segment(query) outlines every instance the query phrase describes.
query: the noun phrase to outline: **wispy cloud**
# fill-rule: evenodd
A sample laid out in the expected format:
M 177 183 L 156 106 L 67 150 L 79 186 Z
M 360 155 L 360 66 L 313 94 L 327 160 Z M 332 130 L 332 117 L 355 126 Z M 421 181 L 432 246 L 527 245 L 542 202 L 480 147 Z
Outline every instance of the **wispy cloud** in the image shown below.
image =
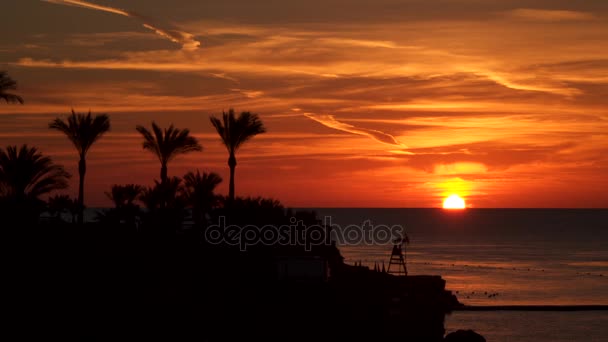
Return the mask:
M 584 12 L 564 10 L 554 10 L 534 9 L 520 8 L 508 12 L 508 16 L 522 19 L 544 21 L 572 21 L 591 20 L 595 18 L 592 14 Z
M 155 22 L 149 18 L 143 16 L 135 12 L 125 10 L 121 9 L 97 4 L 85 1 L 77 0 L 41 0 L 41 1 L 55 4 L 80 7 L 95 10 L 102 11 L 119 15 L 136 19 L 142 22 L 143 26 L 161 36 L 174 42 L 182 45 L 183 49 L 188 50 L 195 50 L 200 46 L 200 42 L 195 39 L 194 35 L 180 30 L 166 23 L 160 24 Z
M 391 49 L 400 48 L 397 44 L 391 41 L 375 40 L 348 39 L 342 38 L 319 38 L 318 41 L 329 45 L 337 45 L 361 47 L 372 48 L 387 48 Z
M 337 120 L 333 115 L 305 113 L 304 116 L 321 124 L 327 127 L 346 132 L 359 135 L 367 136 L 377 141 L 387 144 L 406 147 L 401 143 L 393 136 L 378 130 L 369 129 L 357 127 Z

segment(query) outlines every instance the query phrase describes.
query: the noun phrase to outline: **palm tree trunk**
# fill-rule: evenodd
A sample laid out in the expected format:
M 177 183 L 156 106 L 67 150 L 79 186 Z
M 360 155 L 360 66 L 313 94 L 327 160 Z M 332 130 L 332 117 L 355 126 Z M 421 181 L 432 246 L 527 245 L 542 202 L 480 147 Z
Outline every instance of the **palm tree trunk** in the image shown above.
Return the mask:
M 234 153 L 230 153 L 230 157 L 229 158 L 228 163 L 230 170 L 229 194 L 229 200 L 231 203 L 234 202 L 235 198 L 235 169 L 237 164 L 236 159 Z
M 86 171 L 86 164 L 85 157 L 86 156 L 82 155 L 79 162 L 79 184 L 78 207 L 78 213 L 79 211 L 78 220 L 78 224 L 81 225 L 84 223 L 84 182 Z
M 162 195 L 160 201 L 160 208 L 163 209 L 167 206 L 166 205 L 167 199 L 165 198 L 166 192 L 166 187 L 168 183 L 168 171 L 166 162 L 161 164 L 161 169 L 160 173 L 161 181 Z
M 161 169 L 160 174 L 161 182 L 162 184 L 166 184 L 168 179 L 168 174 L 167 165 L 165 164 L 161 164 Z

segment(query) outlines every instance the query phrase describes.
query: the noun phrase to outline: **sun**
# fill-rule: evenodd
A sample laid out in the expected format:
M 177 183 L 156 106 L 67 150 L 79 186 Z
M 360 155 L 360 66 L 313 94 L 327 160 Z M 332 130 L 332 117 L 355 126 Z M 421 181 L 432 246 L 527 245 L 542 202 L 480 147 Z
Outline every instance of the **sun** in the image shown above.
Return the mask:
M 455 194 L 453 194 L 446 198 L 443 203 L 443 208 L 446 209 L 464 209 L 466 208 L 466 204 L 464 199 L 459 196 Z

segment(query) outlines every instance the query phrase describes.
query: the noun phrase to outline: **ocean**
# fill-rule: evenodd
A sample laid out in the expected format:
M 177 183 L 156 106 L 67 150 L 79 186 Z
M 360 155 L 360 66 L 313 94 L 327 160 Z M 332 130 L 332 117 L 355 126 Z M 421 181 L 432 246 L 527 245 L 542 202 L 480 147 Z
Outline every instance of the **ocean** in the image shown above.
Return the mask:
M 331 217 L 331 223 L 340 230 L 350 225 L 362 226 L 368 219 L 372 225 L 401 226 L 411 241 L 406 247 L 407 268 L 410 275 L 441 275 L 446 281 L 447 289 L 453 291 L 464 304 L 480 306 L 519 305 L 608 305 L 608 209 L 477 209 L 455 210 L 431 209 L 314 209 L 322 219 Z M 459 329 L 472 329 L 484 335 L 488 341 L 504 342 L 511 341 L 608 341 L 608 311 L 538 312 L 506 311 L 484 311 L 464 312 L 460 311 L 446 317 L 446 330 L 450 332 Z M 363 242 L 356 244 L 344 243 L 339 247 L 348 264 L 361 263 L 371 268 L 377 265 L 387 267 L 393 245 Z

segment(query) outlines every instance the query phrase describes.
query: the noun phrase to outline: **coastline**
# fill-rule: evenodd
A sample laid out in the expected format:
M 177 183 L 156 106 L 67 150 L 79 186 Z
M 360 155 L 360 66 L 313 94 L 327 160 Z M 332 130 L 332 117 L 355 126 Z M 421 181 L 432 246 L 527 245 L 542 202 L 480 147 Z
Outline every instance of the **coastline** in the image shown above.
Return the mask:
M 466 305 L 454 308 L 453 311 L 561 311 L 565 312 L 570 311 L 608 311 L 608 305 L 485 305 L 477 306 Z

